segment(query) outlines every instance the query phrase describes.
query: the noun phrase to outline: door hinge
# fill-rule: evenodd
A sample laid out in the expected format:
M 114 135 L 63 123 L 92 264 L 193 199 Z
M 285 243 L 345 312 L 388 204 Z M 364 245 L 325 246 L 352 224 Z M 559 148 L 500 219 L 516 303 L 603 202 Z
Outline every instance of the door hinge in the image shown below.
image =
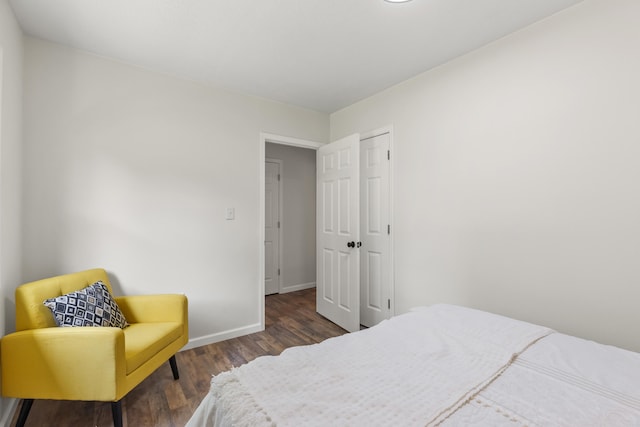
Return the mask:
M 280 277 L 281 272 L 280 274 L 280 268 L 278 268 L 278 274 Z
M 280 228 L 281 227 L 280 222 L 279 220 L 277 223 L 277 228 Z
M 390 299 L 388 299 L 388 308 L 390 311 Z
M 390 150 L 387 150 L 387 159 L 390 160 Z
M 388 224 L 387 228 L 387 232 L 390 236 L 390 224 Z
M 279 173 L 277 176 L 277 180 L 280 181 L 281 180 L 281 176 Z

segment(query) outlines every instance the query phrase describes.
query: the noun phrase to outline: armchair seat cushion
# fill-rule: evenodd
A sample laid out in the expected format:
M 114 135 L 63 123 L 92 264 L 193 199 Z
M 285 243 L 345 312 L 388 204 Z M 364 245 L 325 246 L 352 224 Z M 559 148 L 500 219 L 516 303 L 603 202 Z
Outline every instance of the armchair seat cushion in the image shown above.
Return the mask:
M 183 324 L 176 322 L 155 322 L 151 323 L 145 323 L 131 324 L 124 330 L 125 342 L 126 373 L 130 374 L 164 348 L 179 338 L 183 332 Z

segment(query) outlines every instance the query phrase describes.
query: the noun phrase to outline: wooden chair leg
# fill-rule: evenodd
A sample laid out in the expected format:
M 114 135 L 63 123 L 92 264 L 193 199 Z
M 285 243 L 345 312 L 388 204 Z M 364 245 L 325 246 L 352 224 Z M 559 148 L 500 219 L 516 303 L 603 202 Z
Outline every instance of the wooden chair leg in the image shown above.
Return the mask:
M 22 404 L 19 415 L 17 420 L 16 427 L 22 427 L 25 425 L 27 417 L 28 417 L 29 413 L 34 401 L 34 399 L 24 399 L 22 403 Z
M 174 354 L 169 360 L 169 361 L 173 375 L 175 381 L 179 379 L 179 375 L 176 359 Z
M 111 405 L 113 421 L 114 427 L 121 427 L 123 426 L 122 417 L 122 409 L 121 400 L 116 402 L 111 402 Z

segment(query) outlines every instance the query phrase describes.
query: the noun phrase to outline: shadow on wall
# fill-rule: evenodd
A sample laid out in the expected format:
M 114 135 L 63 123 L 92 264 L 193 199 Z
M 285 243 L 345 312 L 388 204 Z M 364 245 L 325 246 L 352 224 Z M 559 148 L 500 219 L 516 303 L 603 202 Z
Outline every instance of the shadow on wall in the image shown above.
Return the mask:
M 15 331 L 15 298 L 5 297 L 4 304 L 4 333 L 7 334 Z
M 113 273 L 107 270 L 107 275 L 109 279 L 114 295 L 115 296 L 123 296 L 124 294 L 120 281 L 117 276 Z

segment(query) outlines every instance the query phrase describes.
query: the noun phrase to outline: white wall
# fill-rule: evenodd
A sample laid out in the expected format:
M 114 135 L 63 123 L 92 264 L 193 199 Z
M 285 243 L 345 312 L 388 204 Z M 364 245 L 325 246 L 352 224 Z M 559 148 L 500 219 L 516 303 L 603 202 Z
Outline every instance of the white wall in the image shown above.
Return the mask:
M 634 304 L 640 295 L 638 253 L 640 198 L 639 138 L 640 60 L 638 56 L 640 4 L 634 0 L 588 0 L 528 28 L 332 115 L 330 139 L 394 124 L 396 308 L 399 313 L 414 305 L 445 301 L 488 309 L 555 327 L 560 330 L 640 351 L 633 329 L 640 319 Z M 261 131 L 319 141 L 329 140 L 327 115 L 197 85 L 29 38 L 25 54 L 24 251 L 20 251 L 20 137 L 21 36 L 5 3 L 0 3 L 0 41 L 3 47 L 2 170 L 0 284 L 6 299 L 21 278 L 15 264 L 23 252 L 25 280 L 101 265 L 114 274 L 116 289 L 123 293 L 184 292 L 191 298 L 191 338 L 204 340 L 247 330 L 259 323 L 258 247 L 258 193 L 259 135 Z M 224 221 L 224 207 L 236 207 L 236 221 Z
M 23 59 L 23 36 L 7 1 L 0 1 L 0 178 L 0 295 L 2 299 L 0 306 L 0 330 L 5 334 L 13 330 L 15 325 L 14 292 L 16 286 L 22 282 L 21 267 L 21 223 L 22 123 L 22 81 Z M 15 400 L 0 399 L 0 425 L 4 425 L 11 415 Z
M 316 150 L 271 143 L 267 143 L 265 152 L 267 158 L 279 159 L 283 161 L 281 174 L 283 191 L 282 231 L 282 244 L 281 276 L 283 292 L 297 290 L 314 286 L 316 279 L 316 197 Z
M 198 345 L 254 330 L 259 325 L 262 300 L 258 270 L 258 231 L 260 131 L 320 141 L 328 140 L 328 115 L 269 101 L 240 95 L 151 72 L 36 39 L 26 38 L 25 63 L 25 255 L 25 275 L 28 280 L 98 266 L 106 268 L 113 276 L 116 292 L 126 294 L 183 292 L 189 297 L 191 345 Z M 235 207 L 236 220 L 225 221 L 226 207 Z
M 549 326 L 565 332 L 640 351 L 636 325 L 640 324 L 640 123 L 640 3 L 636 0 L 588 0 L 494 43 L 331 115 L 331 139 L 393 123 L 395 154 L 395 265 L 396 307 L 398 314 L 415 305 L 448 302 L 491 310 Z

